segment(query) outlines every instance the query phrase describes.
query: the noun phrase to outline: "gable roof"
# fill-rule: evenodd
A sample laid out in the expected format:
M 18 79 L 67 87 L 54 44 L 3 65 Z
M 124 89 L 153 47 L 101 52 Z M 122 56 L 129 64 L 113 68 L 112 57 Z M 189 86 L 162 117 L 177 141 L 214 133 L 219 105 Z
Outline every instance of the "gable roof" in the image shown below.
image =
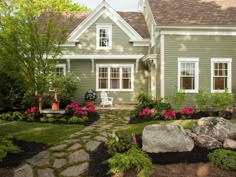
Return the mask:
M 151 9 L 155 20 L 158 25 L 236 25 L 236 0 L 148 0 Z

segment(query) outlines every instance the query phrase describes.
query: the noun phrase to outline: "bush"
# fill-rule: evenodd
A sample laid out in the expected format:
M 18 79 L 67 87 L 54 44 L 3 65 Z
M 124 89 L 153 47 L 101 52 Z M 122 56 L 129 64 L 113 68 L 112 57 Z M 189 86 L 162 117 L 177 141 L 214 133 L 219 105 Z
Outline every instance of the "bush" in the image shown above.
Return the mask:
M 0 114 L 0 119 L 2 120 L 11 121 L 24 120 L 25 119 L 25 115 L 19 112 L 15 112 L 11 113 L 6 113 Z
M 131 148 L 132 144 L 132 139 L 131 135 L 127 134 L 129 133 L 121 132 L 119 132 L 115 134 L 114 133 L 113 137 L 110 138 L 106 143 L 107 149 L 108 147 L 108 152 L 109 154 L 122 153 L 126 151 Z
M 198 94 L 195 95 L 194 100 L 194 104 L 195 108 L 200 110 L 201 111 L 206 111 L 209 106 L 209 98 L 210 100 L 209 96 L 210 97 L 209 93 L 204 92 L 203 90 L 199 90 Z
M 177 108 L 175 109 L 180 110 L 184 103 L 186 98 L 186 96 L 185 92 L 179 91 L 181 92 L 176 92 L 169 98 L 172 105 L 174 105 L 174 108 Z
M 215 93 L 211 94 L 210 99 L 210 103 L 211 109 L 212 107 L 214 111 L 223 111 L 228 107 L 232 106 L 233 102 L 233 94 L 226 92 L 222 93 Z
M 107 160 L 108 163 L 110 168 L 109 173 L 113 174 L 117 174 L 121 176 L 127 171 L 130 169 L 134 169 L 136 171 L 137 175 L 137 177 L 149 177 L 152 172 L 152 163 L 150 159 L 147 154 L 146 155 L 143 151 L 136 147 L 132 147 L 132 148 L 127 151 L 127 152 L 122 154 L 120 153 L 115 154 L 114 156 Z
M 89 120 L 88 117 L 84 116 L 85 117 L 80 117 L 74 116 L 70 118 L 69 117 L 68 123 L 74 124 L 87 122 Z
M 20 151 L 20 149 L 12 143 L 12 141 L 8 138 L 6 138 L 0 137 L 0 161 L 7 156 L 8 153 L 16 153 Z
M 97 97 L 97 95 L 95 91 L 91 89 L 87 91 L 84 96 L 85 101 L 95 101 Z
M 40 113 L 38 109 L 39 108 L 35 106 L 33 107 L 32 107 L 26 110 L 25 114 L 27 122 L 28 121 L 35 121 L 40 119 Z
M 20 112 L 13 112 L 12 116 L 14 120 L 20 120 L 21 121 L 25 119 L 25 115 Z
M 236 170 L 236 152 L 229 150 L 221 149 L 220 149 L 213 151 L 214 152 L 208 154 L 208 156 L 210 163 L 211 163 L 216 166 L 219 167 L 226 169 Z
M 0 114 L 0 119 L 2 120 L 6 120 L 7 121 L 13 119 L 10 117 L 12 117 L 11 113 L 2 113 L 4 114 Z

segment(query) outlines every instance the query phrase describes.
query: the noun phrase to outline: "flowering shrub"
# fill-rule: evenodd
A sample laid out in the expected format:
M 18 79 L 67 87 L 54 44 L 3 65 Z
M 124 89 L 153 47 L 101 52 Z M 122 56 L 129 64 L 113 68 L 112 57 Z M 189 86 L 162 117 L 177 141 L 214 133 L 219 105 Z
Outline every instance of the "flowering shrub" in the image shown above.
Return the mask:
M 169 120 L 176 119 L 176 113 L 172 110 L 170 109 L 166 111 L 164 115 L 165 119 Z
M 187 107 L 183 108 L 180 112 L 181 116 L 184 118 L 190 118 L 193 113 L 193 109 L 192 108 L 188 108 Z
M 89 113 L 95 112 L 95 107 L 92 103 L 88 102 L 87 101 L 85 111 Z
M 90 90 L 87 91 L 84 96 L 85 101 L 95 101 L 97 97 L 97 95 L 95 91 L 90 89 Z
M 87 112 L 83 110 L 79 105 L 78 107 L 76 107 L 74 112 L 73 115 L 75 116 L 82 117 L 88 114 L 87 113 Z
M 139 117 L 143 117 L 141 116 L 145 117 L 149 116 L 147 117 L 155 115 L 154 114 L 154 110 L 145 108 L 146 109 L 143 109 L 138 115 Z
M 77 107 L 81 107 L 80 106 L 78 102 L 74 102 L 66 106 L 66 110 L 65 110 L 67 114 L 71 114 L 70 115 L 74 114 L 75 111 Z
M 30 108 L 25 111 L 26 119 L 30 121 L 33 120 L 37 119 L 38 118 L 39 118 L 40 113 L 38 109 L 38 107 L 34 106 Z

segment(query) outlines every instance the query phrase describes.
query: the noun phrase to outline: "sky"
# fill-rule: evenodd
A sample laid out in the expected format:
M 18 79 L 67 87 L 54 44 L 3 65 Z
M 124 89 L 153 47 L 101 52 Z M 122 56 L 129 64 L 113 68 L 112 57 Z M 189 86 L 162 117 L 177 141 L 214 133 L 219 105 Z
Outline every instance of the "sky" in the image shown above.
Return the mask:
M 138 0 L 106 0 L 112 7 L 114 9 L 118 11 L 137 11 L 138 5 Z M 97 7 L 100 3 L 103 0 L 73 0 L 74 2 L 78 2 L 80 4 L 85 5 L 90 8 L 93 9 Z

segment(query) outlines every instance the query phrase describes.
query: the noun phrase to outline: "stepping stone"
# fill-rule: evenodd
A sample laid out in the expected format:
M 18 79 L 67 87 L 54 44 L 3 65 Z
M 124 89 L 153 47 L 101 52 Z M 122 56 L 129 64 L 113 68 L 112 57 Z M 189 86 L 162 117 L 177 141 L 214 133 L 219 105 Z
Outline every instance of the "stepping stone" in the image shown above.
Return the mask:
M 39 169 L 38 172 L 38 177 L 55 177 L 52 169 L 48 168 L 44 169 Z
M 92 137 L 90 136 L 84 136 L 80 138 L 84 139 L 90 139 Z
M 107 140 L 108 139 L 102 136 L 97 136 L 93 139 L 96 139 L 98 141 L 106 142 Z
M 68 144 L 76 143 L 80 141 L 79 139 L 71 139 L 63 141 Z
M 64 144 L 59 144 L 61 145 L 54 146 L 50 148 L 50 150 L 55 151 L 60 151 L 65 149 L 68 145 Z
M 33 172 L 33 170 L 31 166 L 27 164 L 26 164 L 21 167 L 15 170 L 14 175 L 14 177 L 34 177 Z
M 52 156 L 57 157 L 63 157 L 67 155 L 67 154 L 63 152 L 60 152 L 56 153 L 52 153 Z
M 79 143 L 77 143 L 73 145 L 66 150 L 68 151 L 73 151 L 78 149 L 82 147 Z
M 77 150 L 79 151 L 76 151 L 69 155 L 68 160 L 69 160 L 69 164 L 77 163 L 78 162 L 89 161 L 89 155 L 86 151 L 82 150 Z
M 69 167 L 63 171 L 62 171 L 61 175 L 67 177 L 76 177 L 84 173 L 88 170 L 89 165 L 87 161 L 86 163 L 85 163 L 78 165 L 70 167 Z
M 42 166 L 49 165 L 49 152 L 47 151 L 43 151 L 41 152 L 32 158 L 25 161 L 28 163 L 32 165 L 38 166 Z
M 54 168 L 58 169 L 62 167 L 67 163 L 66 159 L 55 159 L 53 165 Z
M 85 145 L 86 149 L 86 150 L 90 151 L 94 151 L 98 148 L 101 143 L 102 142 L 94 141 L 90 141 Z

